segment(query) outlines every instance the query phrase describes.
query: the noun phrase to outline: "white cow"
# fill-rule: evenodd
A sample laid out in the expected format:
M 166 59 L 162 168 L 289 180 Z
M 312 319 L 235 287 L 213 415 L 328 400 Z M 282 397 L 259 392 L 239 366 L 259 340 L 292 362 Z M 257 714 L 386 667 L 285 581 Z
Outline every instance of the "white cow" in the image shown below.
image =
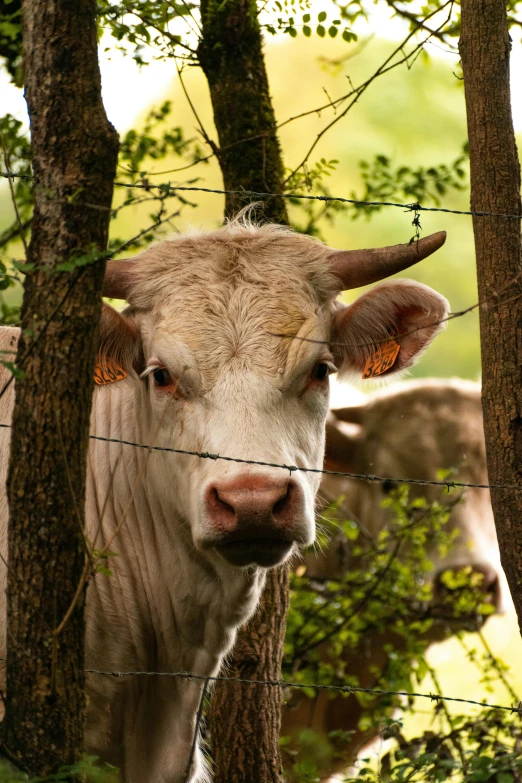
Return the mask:
M 438 249 L 446 237 L 442 232 L 414 244 L 369 251 L 333 251 L 315 240 L 275 225 L 253 226 L 245 216 L 211 233 L 182 236 L 154 245 L 135 259 L 108 263 L 105 294 L 126 299 L 130 306 L 123 314 L 104 307 L 99 345 L 100 365 L 122 367 L 127 377 L 95 389 L 90 433 L 99 436 L 266 462 L 320 469 L 323 461 L 324 424 L 328 408 L 328 376 L 335 368 L 360 374 L 379 346 L 394 335 L 401 349 L 390 372 L 410 366 L 438 332 L 448 311 L 446 299 L 422 284 L 402 279 L 375 286 L 347 308 L 335 301 L 338 292 L 388 277 Z M 86 667 L 114 671 L 191 671 L 205 676 L 217 674 L 224 655 L 232 648 L 237 628 L 254 613 L 268 568 L 283 562 L 297 546 L 310 544 L 314 537 L 314 505 L 319 475 L 162 452 L 151 453 L 135 447 L 93 440 L 90 447 L 86 513 L 87 536 L 99 549 L 108 544 L 118 555 L 110 560 L 112 576 L 97 575 L 88 588 L 86 615 Z M 114 679 L 92 674 L 88 679 L 86 750 L 119 767 L 126 783 L 177 783 L 207 779 L 199 752 L 186 775 L 202 683 L 166 677 L 130 677 Z M 13 398 L 3 395 L 0 413 L 2 423 L 9 422 Z M 7 503 L 2 498 L 2 555 L 6 555 Z M 5 479 L 9 430 L 4 430 L 3 467 Z M 1 613 L 5 613 L 4 571 L 0 588 Z M 16 340 L 15 330 L 4 329 L 3 342 Z M 0 656 L 5 657 L 5 632 L 2 628 Z

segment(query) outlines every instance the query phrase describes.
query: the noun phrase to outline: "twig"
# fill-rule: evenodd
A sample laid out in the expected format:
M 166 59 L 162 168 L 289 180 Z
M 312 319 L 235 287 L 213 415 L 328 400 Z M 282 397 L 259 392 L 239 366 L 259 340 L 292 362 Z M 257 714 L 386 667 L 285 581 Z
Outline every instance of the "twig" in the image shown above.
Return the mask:
M 319 132 L 299 165 L 297 165 L 284 181 L 283 186 L 288 182 L 307 161 L 315 148 L 323 136 L 338 122 L 343 119 L 365 91 L 376 78 L 394 67 L 408 61 L 418 52 L 422 49 L 425 43 L 429 40 L 429 36 L 414 48 L 410 54 L 406 55 L 397 63 L 384 70 L 386 65 L 398 54 L 413 36 L 417 33 L 419 28 L 415 28 L 385 61 L 383 65 L 361 86 L 357 88 L 355 96 L 343 112 L 338 115 Z M 441 7 L 436 9 L 425 18 L 427 20 L 446 7 L 450 5 L 449 19 L 451 15 L 454 0 L 448 0 Z M 443 22 L 439 28 L 439 30 L 447 23 Z
M 9 155 L 5 141 L 4 135 L 0 133 L 1 137 L 4 161 L 6 168 L 6 172 L 10 190 L 12 202 L 14 208 L 20 236 L 24 248 L 26 259 L 28 255 L 28 248 L 25 236 L 23 224 L 19 212 L 14 189 L 12 174 L 10 167 Z

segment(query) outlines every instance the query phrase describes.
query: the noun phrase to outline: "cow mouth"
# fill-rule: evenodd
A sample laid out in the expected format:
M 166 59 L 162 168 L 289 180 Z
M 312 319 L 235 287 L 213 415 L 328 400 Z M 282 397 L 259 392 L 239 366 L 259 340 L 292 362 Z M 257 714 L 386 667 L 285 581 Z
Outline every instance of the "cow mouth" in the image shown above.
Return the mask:
M 245 567 L 255 565 L 268 568 L 278 565 L 287 557 L 294 543 L 286 539 L 267 537 L 265 538 L 249 538 L 229 540 L 219 544 L 215 548 L 224 559 L 230 564 L 237 567 Z

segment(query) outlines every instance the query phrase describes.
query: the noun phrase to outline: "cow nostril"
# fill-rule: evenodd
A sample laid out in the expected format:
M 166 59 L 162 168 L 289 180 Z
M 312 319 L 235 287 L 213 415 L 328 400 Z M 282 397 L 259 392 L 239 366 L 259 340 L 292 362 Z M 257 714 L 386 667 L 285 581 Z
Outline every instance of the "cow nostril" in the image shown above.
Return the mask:
M 290 499 L 291 485 L 289 484 L 284 495 L 276 501 L 273 507 L 272 512 L 274 516 L 283 513 Z
M 210 491 L 210 497 L 212 504 L 219 508 L 223 512 L 225 512 L 235 518 L 235 511 L 232 505 L 228 503 L 221 497 L 217 488 L 213 487 Z

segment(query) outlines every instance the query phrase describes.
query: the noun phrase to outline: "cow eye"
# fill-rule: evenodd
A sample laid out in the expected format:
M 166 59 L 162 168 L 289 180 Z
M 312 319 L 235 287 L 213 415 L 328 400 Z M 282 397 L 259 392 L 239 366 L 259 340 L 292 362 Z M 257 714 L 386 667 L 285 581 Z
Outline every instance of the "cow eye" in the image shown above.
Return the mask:
M 315 365 L 312 371 L 311 376 L 313 380 L 322 381 L 326 379 L 329 375 L 331 371 L 331 365 L 326 362 L 320 362 Z
M 165 387 L 171 385 L 173 379 L 167 369 L 163 368 L 156 368 L 152 373 L 154 378 L 155 384 L 160 387 Z

